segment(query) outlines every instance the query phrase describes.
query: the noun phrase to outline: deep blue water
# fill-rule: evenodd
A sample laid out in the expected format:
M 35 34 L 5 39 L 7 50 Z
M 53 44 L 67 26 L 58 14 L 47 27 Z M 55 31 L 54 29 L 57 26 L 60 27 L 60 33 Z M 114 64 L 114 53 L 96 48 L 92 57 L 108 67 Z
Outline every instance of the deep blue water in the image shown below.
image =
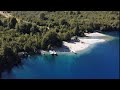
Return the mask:
M 2 78 L 6 78 L 21 79 L 118 79 L 119 77 L 119 37 L 118 32 L 108 32 L 110 33 L 105 33 L 114 37 L 114 39 L 106 42 L 97 44 L 92 47 L 85 50 L 84 53 L 82 53 L 75 55 L 61 54 L 57 56 L 54 57 L 50 55 L 41 56 L 37 56 L 29 57 L 26 61 L 26 59 L 22 61 L 23 65 L 18 67 L 14 67 L 10 73 L 4 73 L 2 74 Z

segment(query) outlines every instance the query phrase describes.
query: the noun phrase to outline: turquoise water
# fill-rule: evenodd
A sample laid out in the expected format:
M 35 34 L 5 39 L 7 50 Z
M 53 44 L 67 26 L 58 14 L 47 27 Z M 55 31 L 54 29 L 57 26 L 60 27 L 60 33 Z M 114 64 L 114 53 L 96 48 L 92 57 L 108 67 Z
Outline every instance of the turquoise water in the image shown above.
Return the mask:
M 2 78 L 7 79 L 118 79 L 119 77 L 119 37 L 118 32 L 108 32 L 110 33 L 105 33 L 114 37 L 112 40 L 106 42 L 100 43 L 90 47 L 87 49 L 76 55 L 75 54 L 69 55 L 71 54 L 60 54 L 57 56 L 46 55 L 42 56 L 33 56 L 23 60 L 23 62 L 22 60 L 23 65 L 18 67 L 14 67 L 10 73 L 6 73 L 5 71 L 2 75 Z

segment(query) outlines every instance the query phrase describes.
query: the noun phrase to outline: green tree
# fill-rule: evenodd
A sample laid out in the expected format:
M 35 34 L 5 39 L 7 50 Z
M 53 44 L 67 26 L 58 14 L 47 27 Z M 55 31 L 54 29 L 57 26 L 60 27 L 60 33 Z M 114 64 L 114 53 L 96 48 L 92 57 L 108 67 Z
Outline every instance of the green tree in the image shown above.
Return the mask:
M 54 31 L 51 30 L 47 32 L 44 36 L 41 43 L 41 46 L 43 49 L 47 49 L 49 44 L 51 46 L 53 47 L 56 46 L 57 47 L 61 47 L 62 45 L 62 41 L 59 36 L 55 31 Z
M 40 19 L 45 20 L 46 18 L 44 13 L 41 13 L 40 15 Z
M 36 26 L 38 25 L 32 25 L 31 29 L 30 27 L 30 32 L 32 32 L 34 34 L 38 32 L 40 32 L 38 27 Z
M 14 56 L 14 52 L 13 51 L 10 47 L 4 46 L 3 49 L 4 58 L 6 59 L 10 59 L 8 58 Z
M 85 36 L 84 33 L 85 30 L 79 30 L 81 29 L 77 26 L 78 27 L 74 28 L 74 35 L 81 36 L 81 37 Z
M 71 36 L 70 32 L 65 32 L 67 33 L 63 33 L 64 41 L 70 41 L 71 40 Z
M 78 26 L 74 29 L 74 34 L 78 36 L 79 36 L 79 32 L 80 30 Z
M 12 17 L 11 19 L 10 17 L 9 26 L 10 30 L 11 28 L 15 28 L 17 22 L 16 18 Z
M 2 26 L 0 26 L 0 31 L 4 31 L 4 27 Z
M 30 34 L 30 30 L 32 26 L 32 24 L 30 23 L 20 23 L 17 27 L 17 31 L 21 33 L 25 34 L 27 34 L 25 33 Z
M 61 25 L 64 25 L 69 26 L 68 21 L 67 23 L 66 19 L 62 19 L 60 22 Z
M 0 21 L 0 26 L 4 25 L 3 24 L 1 20 Z

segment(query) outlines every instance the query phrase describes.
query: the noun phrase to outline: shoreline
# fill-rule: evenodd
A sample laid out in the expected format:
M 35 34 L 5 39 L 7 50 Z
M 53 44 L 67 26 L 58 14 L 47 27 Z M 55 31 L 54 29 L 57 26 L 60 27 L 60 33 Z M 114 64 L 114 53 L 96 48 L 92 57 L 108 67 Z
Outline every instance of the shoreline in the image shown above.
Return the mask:
M 85 50 L 91 46 L 97 44 L 98 43 L 102 43 L 108 40 L 105 38 L 110 36 L 101 33 L 95 32 L 93 33 L 85 33 L 86 37 L 78 37 L 78 41 L 71 40 L 70 42 L 63 41 L 63 43 L 62 47 L 58 48 L 54 48 L 54 51 L 59 54 L 73 54 L 71 53 L 76 54 L 80 52 Z M 49 51 L 45 50 L 41 50 L 41 55 L 49 55 L 50 54 Z
M 72 40 L 68 42 L 64 41 L 63 40 L 63 44 L 62 47 L 58 48 L 57 47 L 52 50 L 55 51 L 57 56 L 57 54 L 76 54 L 82 52 L 91 46 L 96 45 L 94 44 L 102 43 L 106 41 L 112 40 L 113 37 L 108 35 L 97 32 L 93 32 L 95 33 L 85 33 L 86 36 L 84 37 L 78 37 L 78 41 L 76 41 Z M 27 57 L 37 55 L 50 55 L 50 54 L 49 50 L 37 50 L 38 53 L 32 52 L 30 52 L 34 54 L 31 54 L 29 52 Z
M 82 37 L 80 37 L 79 36 L 78 41 L 73 41 L 67 42 L 63 41 L 63 46 L 60 48 L 55 48 L 54 50 L 57 52 L 62 52 L 60 53 L 65 52 L 71 52 L 76 53 L 74 52 L 79 52 L 86 49 L 90 46 L 97 43 L 101 43 L 107 41 L 103 38 L 104 39 L 97 39 L 94 37 L 103 37 L 107 36 L 107 35 L 100 33 L 96 32 L 94 33 L 88 33 L 90 34 L 86 33 L 87 38 L 86 36 L 86 38 Z
M 76 54 L 80 52 L 82 52 L 91 46 L 97 44 L 98 43 L 102 43 L 108 40 L 105 38 L 111 37 L 108 35 L 96 32 L 93 33 L 85 33 L 86 37 L 78 37 L 78 41 L 72 40 L 69 42 L 63 41 L 63 43 L 62 47 L 58 48 L 54 48 L 53 50 L 58 54 Z M 41 55 L 50 55 L 50 54 L 49 50 L 39 50 L 37 51 L 41 53 L 34 53 L 34 55 L 38 55 L 36 54 Z M 28 56 L 34 56 L 32 54 L 28 54 Z
M 82 41 L 82 42 L 79 41 L 75 42 L 77 41 L 73 42 L 74 41 L 70 42 L 68 42 L 62 41 L 64 42 L 62 47 L 61 48 L 57 48 L 53 49 L 57 52 L 58 55 L 74 55 L 76 54 L 70 51 L 73 50 L 74 50 L 78 53 L 75 55 L 79 55 L 79 53 L 83 53 L 81 54 L 86 53 L 87 53 L 86 50 L 91 50 L 91 46 L 92 48 L 95 44 L 104 42 L 110 40 L 111 40 L 112 36 L 107 35 L 99 33 L 90 33 L 86 35 L 89 37 L 79 37 L 78 39 Z M 33 57 L 31 56 L 37 55 L 41 55 L 45 56 L 43 55 L 47 56 L 45 55 L 50 55 L 49 51 L 45 50 L 46 51 L 43 50 L 39 50 L 43 52 L 40 53 L 44 52 L 44 54 L 40 54 L 34 53 L 35 54 L 30 54 L 25 58 Z M 96 39 L 96 37 L 101 37 L 99 36 L 103 36 L 105 38 Z M 0 71 L 0 75 L 3 71 L 6 71 L 4 70 L 2 71 Z M 21 58 L 20 59 L 20 63 L 21 61 L 21 60 L 25 57 Z M 90 37 L 95 37 L 94 39 Z M 82 43 L 83 41 L 85 43 Z

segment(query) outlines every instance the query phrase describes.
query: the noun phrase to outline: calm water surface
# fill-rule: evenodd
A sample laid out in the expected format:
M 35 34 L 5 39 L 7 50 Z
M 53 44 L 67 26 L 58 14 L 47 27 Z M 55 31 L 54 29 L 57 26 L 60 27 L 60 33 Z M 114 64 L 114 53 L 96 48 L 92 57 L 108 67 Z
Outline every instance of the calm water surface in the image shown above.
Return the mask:
M 25 59 L 22 61 L 23 65 L 18 67 L 14 67 L 10 73 L 3 72 L 2 77 L 4 79 L 118 79 L 119 77 L 119 37 L 118 32 L 108 32 L 110 33 L 105 33 L 113 37 L 114 38 L 109 41 L 101 43 L 95 45 L 90 47 L 87 49 L 76 55 L 63 54 L 59 54 L 59 55 L 54 57 L 50 55 L 38 56 L 28 57 L 30 58 Z

